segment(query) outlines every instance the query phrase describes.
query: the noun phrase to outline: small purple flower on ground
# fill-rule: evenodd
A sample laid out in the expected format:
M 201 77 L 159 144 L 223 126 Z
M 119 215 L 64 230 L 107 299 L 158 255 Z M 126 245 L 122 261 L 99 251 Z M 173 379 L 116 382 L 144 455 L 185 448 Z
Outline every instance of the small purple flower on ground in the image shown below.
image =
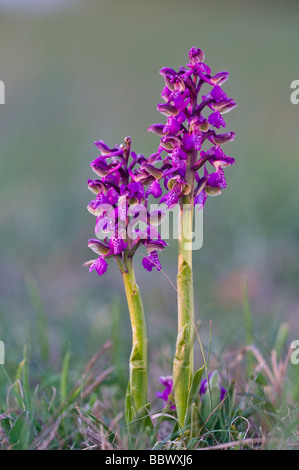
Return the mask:
M 169 405 L 170 409 L 175 409 L 175 406 L 173 402 L 173 394 L 172 396 L 173 388 L 173 381 L 171 376 L 166 377 L 162 376 L 159 379 L 160 383 L 165 387 L 163 391 L 164 392 L 156 392 L 156 396 L 164 401 L 165 406 Z
M 163 399 L 166 405 L 171 405 L 170 408 L 175 409 L 173 394 L 173 380 L 171 376 L 166 377 L 162 376 L 159 379 L 160 383 L 166 388 L 161 392 L 156 392 L 156 397 Z M 202 381 L 200 386 L 199 393 L 201 397 L 208 391 L 208 378 L 207 380 Z M 223 400 L 227 391 L 223 386 L 222 388 L 220 380 L 218 384 L 219 389 L 220 401 Z M 209 381 L 214 373 L 214 372 L 209 374 Z
M 202 396 L 207 392 L 208 388 L 208 380 L 206 379 L 201 383 L 200 390 L 200 395 Z M 220 382 L 219 381 L 218 385 L 220 393 L 220 400 L 221 402 L 224 398 L 227 391 L 224 387 L 222 387 Z M 210 373 L 209 376 L 209 380 L 210 380 L 213 373 Z

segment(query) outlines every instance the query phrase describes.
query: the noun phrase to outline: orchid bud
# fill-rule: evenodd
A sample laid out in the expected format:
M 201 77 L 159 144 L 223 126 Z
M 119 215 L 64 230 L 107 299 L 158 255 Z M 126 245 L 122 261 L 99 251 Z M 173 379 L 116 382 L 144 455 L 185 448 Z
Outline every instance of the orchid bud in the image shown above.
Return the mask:
M 154 167 L 154 166 L 147 163 L 143 163 L 142 166 L 143 170 L 144 169 L 152 176 L 156 179 L 161 179 L 159 178 L 163 177 L 163 172 L 160 170 Z
M 165 84 L 169 90 L 174 91 L 175 89 L 174 84 L 171 79 L 171 76 L 167 75 L 165 75 Z
M 131 138 L 128 136 L 127 135 L 124 139 L 124 142 L 126 146 L 131 146 Z
M 175 75 L 176 73 L 174 69 L 166 67 L 165 67 L 161 69 L 159 73 L 165 78 L 167 74 L 168 75 Z
M 109 174 L 109 167 L 105 161 L 104 162 L 103 157 L 99 157 L 93 161 L 90 165 L 93 171 L 99 176 L 103 177 Z
M 212 104 L 212 108 L 215 110 L 217 110 L 222 114 L 229 112 L 237 106 L 233 99 L 229 99 L 229 100 L 220 101 Z
M 181 140 L 177 137 L 173 135 L 169 137 L 164 137 L 160 142 L 161 147 L 162 147 L 167 150 L 172 150 L 174 147 L 182 145 L 181 144 Z
M 136 182 L 143 182 L 147 177 L 148 179 L 148 173 L 146 171 L 140 170 L 135 176 L 134 178 Z
M 150 253 L 154 251 L 160 251 L 164 249 L 168 244 L 162 240 L 155 240 L 148 242 L 145 244 L 147 253 Z
M 202 50 L 198 48 L 192 47 L 189 51 L 189 61 L 191 66 L 193 66 L 198 63 L 203 61 L 204 59 L 204 54 Z
M 207 192 L 209 196 L 217 196 L 221 194 L 222 193 L 222 189 L 219 187 L 215 187 L 206 185 L 205 187 L 205 191 Z
M 92 215 L 97 216 L 101 215 L 102 214 L 102 210 L 100 206 L 95 204 L 94 201 L 90 201 L 88 205 L 87 204 L 87 209 Z
M 230 132 L 228 133 L 215 135 L 213 136 L 213 140 L 215 144 L 222 144 L 233 141 L 234 140 L 236 135 L 235 132 Z
M 175 106 L 161 103 L 157 105 L 157 110 L 162 114 L 166 116 L 174 116 L 178 114 L 179 112 L 179 111 Z
M 161 124 L 154 124 L 148 127 L 148 132 L 152 132 L 162 137 L 163 136 L 164 136 L 168 133 L 163 130 L 165 127 L 165 125 Z
M 88 183 L 88 187 L 94 194 L 98 194 L 105 191 L 105 185 L 99 180 L 92 180 L 90 179 L 86 182 Z
M 178 91 L 182 92 L 186 89 L 185 84 L 182 78 L 177 75 L 173 76 L 169 75 L 166 75 L 165 78 L 165 83 L 168 89 L 169 89 L 172 91 L 178 90 Z
M 108 155 L 114 150 L 112 150 L 106 145 L 104 141 L 100 140 L 95 142 L 94 141 L 94 145 L 100 150 L 103 155 Z
M 88 247 L 96 253 L 100 255 L 106 255 L 109 251 L 109 247 L 104 244 L 98 240 L 96 239 L 90 239 L 88 242 Z
M 216 84 L 220 86 L 221 85 L 225 82 L 226 82 L 230 74 L 229 73 L 229 72 L 224 71 L 216 74 L 211 78 L 212 82 L 216 85 Z

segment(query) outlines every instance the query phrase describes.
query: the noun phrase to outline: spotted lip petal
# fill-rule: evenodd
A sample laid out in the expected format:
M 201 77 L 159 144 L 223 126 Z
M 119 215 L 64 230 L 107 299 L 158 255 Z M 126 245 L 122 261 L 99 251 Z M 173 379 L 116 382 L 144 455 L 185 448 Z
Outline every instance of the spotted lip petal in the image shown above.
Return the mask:
M 108 263 L 100 256 L 100 257 L 93 261 L 89 268 L 89 272 L 93 271 L 94 269 L 98 274 L 100 276 L 101 276 L 106 273 L 108 267 Z
M 109 243 L 110 253 L 114 255 L 117 255 L 121 253 L 126 249 L 128 245 L 123 239 L 119 238 L 111 238 Z
M 146 193 L 147 198 L 151 193 L 155 198 L 157 198 L 161 197 L 162 193 L 162 189 L 158 180 L 155 179 L 150 185 Z
M 226 124 L 224 119 L 219 111 L 216 111 L 208 116 L 208 121 L 210 124 L 218 129 L 222 126 L 222 127 L 226 127 Z
M 160 199 L 159 204 L 165 203 L 169 209 L 175 207 L 179 201 L 181 195 L 181 191 L 175 188 L 170 191 L 170 192 L 166 194 Z
M 160 262 L 159 259 L 158 254 L 156 250 L 152 251 L 146 256 L 148 257 L 144 257 L 142 261 L 142 264 L 145 269 L 150 272 L 155 268 L 158 270 L 156 271 L 161 271 L 162 267 Z

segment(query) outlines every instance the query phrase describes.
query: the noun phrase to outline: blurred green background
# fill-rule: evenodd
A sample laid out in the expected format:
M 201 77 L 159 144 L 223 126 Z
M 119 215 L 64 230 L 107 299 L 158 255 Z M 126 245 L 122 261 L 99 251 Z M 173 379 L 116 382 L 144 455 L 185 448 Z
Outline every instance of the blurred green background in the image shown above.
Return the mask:
M 85 208 L 91 197 L 85 181 L 93 176 L 88 163 L 98 155 L 92 142 L 102 138 L 109 145 L 120 143 L 127 134 L 132 137 L 134 150 L 148 155 L 156 150 L 159 138 L 147 132 L 147 126 L 162 119 L 156 109 L 164 82 L 158 72 L 163 65 L 176 68 L 187 63 L 189 49 L 193 46 L 202 48 L 213 73 L 226 69 L 232 75 L 223 88 L 239 105 L 227 118 L 227 129 L 237 132 L 236 142 L 226 145 L 227 154 L 236 157 L 236 164 L 226 171 L 228 186 L 220 198 L 209 198 L 204 210 L 204 246 L 194 254 L 194 268 L 197 317 L 201 319 L 201 338 L 206 348 L 209 344 L 210 320 L 212 324 L 212 352 L 220 357 L 222 352 L 238 346 L 244 341 L 243 296 L 244 279 L 247 279 L 255 332 L 260 343 L 266 348 L 279 322 L 286 321 L 291 325 L 291 340 L 298 338 L 299 282 L 298 153 L 299 106 L 290 103 L 290 83 L 299 77 L 298 47 L 299 35 L 298 23 L 299 5 L 298 1 L 268 2 L 151 0 L 143 1 L 87 0 L 53 3 L 9 0 L 0 2 L 0 78 L 6 85 L 6 104 L 0 106 L 0 221 L 1 233 L 0 256 L 0 337 L 6 344 L 6 362 L 12 365 L 21 359 L 24 344 L 29 344 L 34 363 L 42 370 L 50 347 L 50 365 L 60 370 L 62 356 L 69 347 L 74 365 L 79 368 L 110 337 L 119 345 L 119 355 L 125 365 L 130 349 L 130 328 L 121 277 L 115 264 L 111 263 L 105 277 L 101 278 L 83 268 L 82 264 L 93 256 L 87 246 L 87 239 L 94 236 L 94 219 Z M 146 273 L 137 258 L 136 268 L 148 318 L 151 360 L 164 375 L 171 373 L 171 360 L 176 334 L 176 293 L 161 273 Z M 172 242 L 160 258 L 166 273 L 174 283 L 176 275 L 176 243 Z

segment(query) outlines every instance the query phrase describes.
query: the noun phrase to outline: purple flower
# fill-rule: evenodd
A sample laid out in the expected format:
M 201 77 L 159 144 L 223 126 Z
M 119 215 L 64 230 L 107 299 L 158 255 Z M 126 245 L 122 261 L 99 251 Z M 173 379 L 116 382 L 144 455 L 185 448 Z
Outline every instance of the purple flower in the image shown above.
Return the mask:
M 109 242 L 109 246 L 110 250 L 109 249 L 109 254 L 116 255 L 121 254 L 126 248 L 128 244 L 124 242 L 124 240 L 120 238 L 111 238 Z
M 207 193 L 204 189 L 201 192 L 195 196 L 194 200 L 194 204 L 197 208 L 198 209 L 202 209 L 204 206 L 206 202 L 208 194 Z
M 218 170 L 211 174 L 209 176 L 206 185 L 206 190 L 207 188 L 207 187 L 218 188 L 226 188 L 227 184 L 226 181 L 222 167 L 219 167 Z
M 150 185 L 146 193 L 146 197 L 148 197 L 151 193 L 155 198 L 159 198 L 162 194 L 162 189 L 160 185 L 158 180 L 154 180 Z
M 88 183 L 88 187 L 93 193 L 97 194 L 103 192 L 105 189 L 105 187 L 103 183 L 99 180 L 92 180 L 90 179 L 86 182 Z
M 134 182 L 134 181 L 126 185 L 122 185 L 121 188 L 121 195 L 125 195 L 130 199 L 134 200 L 134 199 L 140 203 L 145 196 L 144 186 L 140 183 Z
M 166 204 L 168 208 L 172 208 L 178 204 L 181 194 L 181 192 L 179 186 L 176 187 L 175 187 L 168 193 L 163 196 L 160 200 L 160 204 L 163 203 L 165 203 Z
M 127 137 L 122 145 L 117 145 L 111 148 L 100 139 L 95 144 L 102 154 L 91 162 L 91 168 L 102 178 L 95 180 L 88 180 L 88 188 L 97 196 L 87 206 L 88 210 L 97 217 L 95 228 L 96 236 L 102 239 L 104 234 L 105 238 L 103 242 L 95 239 L 90 239 L 88 245 L 95 252 L 101 256 L 84 264 L 89 267 L 89 271 L 95 270 L 100 276 L 106 272 L 108 264 L 106 260 L 114 256 L 122 270 L 125 269 L 125 252 L 132 256 L 139 247 L 146 246 L 147 255 L 142 262 L 143 266 L 150 272 L 154 267 L 160 272 L 161 266 L 157 252 L 163 249 L 168 245 L 161 240 L 158 231 L 154 228 L 161 223 L 162 217 L 158 215 L 154 218 L 148 208 L 148 199 L 150 195 L 156 198 L 161 197 L 162 191 L 159 180 L 163 175 L 163 171 L 159 170 L 155 165 L 161 159 L 159 151 L 146 158 L 142 155 L 131 152 L 131 139 Z M 138 217 L 147 224 L 145 230 L 137 228 L 132 230 L 139 221 Z M 169 124 L 173 131 L 179 130 L 177 125 L 169 119 Z
M 170 191 L 163 196 L 160 200 L 159 202 L 160 204 L 165 203 L 169 209 L 175 206 L 178 202 L 181 196 L 184 195 L 188 194 L 190 191 L 190 187 L 186 181 L 182 179 L 178 176 L 176 176 L 170 179 L 169 178 L 167 185 L 170 190 Z
M 173 380 L 171 376 L 166 377 L 162 376 L 159 379 L 160 383 L 166 388 L 161 392 L 156 392 L 156 396 L 165 401 L 165 405 L 169 405 L 171 409 L 175 409 L 175 406 L 173 392 Z M 202 380 L 199 391 L 199 394 L 201 398 L 207 393 L 208 389 L 208 381 L 207 379 L 203 381 Z M 221 387 L 220 378 L 217 385 L 219 388 L 220 401 L 223 400 L 227 391 L 224 387 Z M 212 376 L 216 371 L 209 374 L 209 381 L 211 380 Z
M 211 91 L 210 93 L 212 98 L 217 102 L 223 101 L 228 99 L 228 98 L 226 94 L 219 85 L 216 85 Z
M 206 378 L 201 384 L 199 394 L 200 392 L 200 396 L 204 396 L 208 389 L 208 381 Z M 220 395 L 220 401 L 222 401 L 227 391 L 224 387 L 222 387 L 220 382 L 219 380 L 218 384 Z M 214 373 L 214 372 L 209 374 L 209 381 L 210 381 L 212 376 Z
M 205 166 L 203 179 L 199 181 L 198 187 L 201 189 L 195 192 L 195 199 L 194 204 L 198 206 L 198 210 L 199 209 L 203 208 L 206 202 L 208 195 L 212 196 L 216 196 L 221 194 L 223 188 L 226 188 L 227 185 L 224 173 L 220 165 L 215 172 L 210 175 L 206 169 L 206 164 Z
M 166 242 L 160 238 L 160 234 L 156 233 L 154 239 L 150 239 L 146 240 L 144 244 L 147 252 L 147 256 L 142 259 L 142 264 L 145 269 L 150 272 L 155 268 L 159 271 L 162 269 L 158 254 L 162 250 L 167 246 L 168 246 Z M 151 213 L 149 217 L 153 217 L 153 213 Z M 159 214 L 157 214 L 158 220 L 159 218 Z M 155 212 L 160 212 L 159 210 Z M 152 233 L 153 231 L 151 226 Z
M 226 123 L 221 114 L 219 111 L 216 111 L 208 116 L 208 121 L 210 124 L 218 129 L 222 126 L 222 127 L 226 127 Z
M 156 396 L 164 401 L 165 406 L 169 405 L 170 409 L 174 409 L 176 408 L 174 403 L 173 392 L 173 381 L 171 376 L 166 377 L 162 376 L 159 379 L 160 383 L 166 388 L 161 392 L 156 392 Z
M 193 47 L 189 50 L 189 62 L 188 66 L 193 67 L 204 60 L 204 53 L 201 49 Z
M 222 115 L 232 110 L 236 105 L 233 99 L 228 97 L 222 86 L 228 78 L 229 73 L 225 71 L 212 74 L 209 66 L 203 62 L 204 54 L 201 49 L 193 47 L 189 50 L 189 61 L 186 67 L 180 67 L 178 71 L 168 67 L 161 68 L 160 73 L 164 78 L 165 84 L 161 95 L 165 102 L 158 104 L 157 108 L 163 115 L 167 116 L 166 124 L 156 124 L 147 128 L 161 137 L 158 151 L 160 158 L 152 165 L 160 165 L 159 169 L 163 174 L 162 178 L 167 182 L 171 178 L 180 178 L 194 188 L 189 200 L 200 208 L 204 206 L 208 195 L 220 194 L 221 190 L 226 187 L 226 182 L 222 168 L 232 165 L 235 160 L 224 153 L 220 146 L 235 139 L 235 132 L 230 132 L 223 134 L 217 134 L 217 130 L 227 125 Z M 160 203 L 166 203 L 168 208 L 173 208 L 185 194 L 178 185 L 170 188 L 168 192 L 160 199 Z M 212 174 L 209 169 L 205 169 L 207 176 L 198 174 L 205 164 L 213 166 L 216 172 Z M 204 150 L 205 142 L 211 142 L 213 146 L 208 150 Z M 209 88 L 205 94 L 201 94 L 202 85 Z M 193 185 L 194 181 L 201 181 L 197 187 Z
M 159 259 L 157 251 L 152 251 L 152 252 L 148 254 L 148 256 L 143 258 L 142 263 L 143 267 L 148 271 L 151 272 L 153 268 L 156 268 L 158 272 L 159 271 L 162 269 Z
M 231 165 L 235 163 L 235 159 L 226 155 L 225 154 L 219 145 L 217 146 L 212 148 L 210 152 L 211 157 L 209 160 L 212 165 L 216 168 L 222 167 L 226 167 Z
M 96 253 L 102 256 L 103 255 L 104 255 L 108 256 L 110 252 L 110 247 L 104 242 L 99 241 L 101 240 L 95 239 L 89 239 L 88 243 L 88 247 L 94 251 Z
M 89 272 L 96 270 L 96 271 L 99 275 L 100 276 L 104 274 L 107 270 L 108 266 L 108 263 L 104 260 L 102 256 L 101 256 L 95 260 L 90 264 L 89 268 Z
M 179 132 L 181 127 L 180 124 L 179 119 L 178 121 L 177 117 L 169 117 L 168 116 L 166 125 L 163 128 L 163 133 L 164 135 L 169 134 L 175 134 Z

